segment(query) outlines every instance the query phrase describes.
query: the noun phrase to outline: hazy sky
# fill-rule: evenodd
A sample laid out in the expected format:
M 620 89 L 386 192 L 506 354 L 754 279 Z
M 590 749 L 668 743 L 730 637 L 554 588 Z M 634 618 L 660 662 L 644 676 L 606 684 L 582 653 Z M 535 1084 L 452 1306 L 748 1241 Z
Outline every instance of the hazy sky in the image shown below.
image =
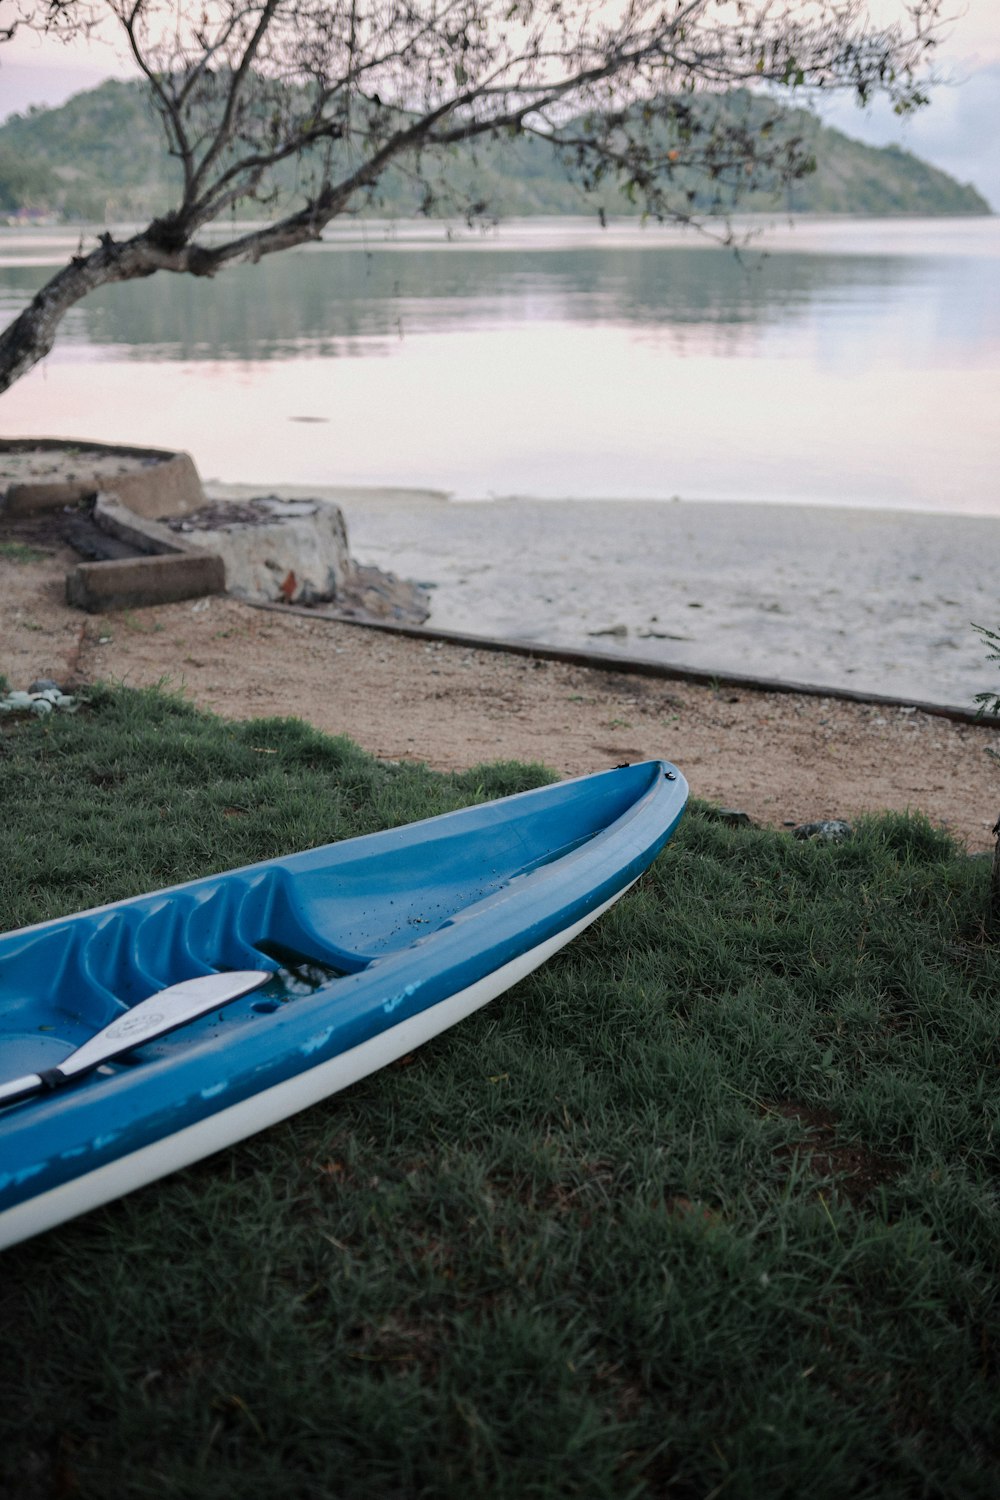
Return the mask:
M 931 91 L 932 104 L 907 121 L 897 120 L 883 101 L 864 113 L 844 99 L 825 101 L 822 113 L 827 122 L 873 145 L 895 142 L 945 170 L 964 182 L 972 182 L 998 212 L 1000 207 L 1000 0 L 955 0 L 949 11 L 954 18 L 947 27 L 947 38 L 938 51 L 935 71 L 943 81 Z M 898 0 L 873 0 L 869 7 L 877 20 L 900 12 Z
M 878 146 L 894 141 L 976 187 L 1000 211 L 1000 0 L 954 0 L 946 43 L 938 51 L 936 70 L 944 81 L 932 90 L 932 105 L 907 121 L 898 121 L 883 103 L 864 113 L 844 99 L 824 100 L 822 117 L 849 134 Z M 79 43 L 69 47 L 45 42 L 22 31 L 11 43 L 0 46 L 0 120 L 33 104 L 54 105 L 112 75 L 124 76 L 127 71 L 107 46 Z M 898 19 L 905 0 L 868 0 L 875 21 Z

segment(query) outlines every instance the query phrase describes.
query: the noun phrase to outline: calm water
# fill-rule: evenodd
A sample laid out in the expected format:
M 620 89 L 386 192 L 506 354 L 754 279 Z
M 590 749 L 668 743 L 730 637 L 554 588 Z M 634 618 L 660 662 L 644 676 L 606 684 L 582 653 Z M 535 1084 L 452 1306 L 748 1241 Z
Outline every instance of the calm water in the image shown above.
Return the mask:
M 167 276 L 103 290 L 75 308 L 50 359 L 0 399 L 0 431 L 8 435 L 56 434 L 185 448 L 206 478 L 257 483 L 417 485 L 476 500 L 497 496 L 765 500 L 950 511 L 999 516 L 1000 220 L 967 221 L 819 221 L 771 230 L 743 260 L 691 236 L 630 226 L 603 233 L 587 222 L 522 221 L 486 235 L 419 226 L 341 228 L 320 246 L 225 273 L 214 284 Z M 0 230 L 0 316 L 6 321 L 76 246 L 77 237 L 64 231 Z

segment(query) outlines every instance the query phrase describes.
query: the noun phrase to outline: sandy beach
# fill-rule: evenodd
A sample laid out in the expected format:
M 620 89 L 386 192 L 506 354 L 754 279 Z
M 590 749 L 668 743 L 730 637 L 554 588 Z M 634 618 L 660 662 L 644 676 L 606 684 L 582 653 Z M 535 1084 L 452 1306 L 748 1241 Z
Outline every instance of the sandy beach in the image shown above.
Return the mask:
M 972 621 L 998 628 L 994 559 L 1000 557 L 1000 519 L 885 510 L 724 503 L 505 499 L 486 503 L 458 502 L 428 491 L 282 488 L 275 491 L 290 498 L 310 494 L 336 500 L 345 511 L 353 552 L 361 560 L 432 585 L 432 624 L 446 630 L 609 651 L 722 674 L 731 672 L 970 708 L 976 693 L 991 687 L 991 672 Z M 211 496 L 240 499 L 255 491 L 251 486 L 209 485 Z
M 53 549 L 32 563 L 0 559 L 0 669 L 17 688 L 42 675 L 77 687 L 100 679 L 137 686 L 161 682 L 203 708 L 237 719 L 293 714 L 389 760 L 419 760 L 443 770 L 503 759 L 541 761 L 565 776 L 661 754 L 682 766 L 696 795 L 776 826 L 891 809 L 921 811 L 976 852 L 989 850 L 1000 798 L 1000 725 L 955 722 L 908 706 L 852 703 L 821 695 L 713 687 L 388 634 L 356 625 L 252 607 L 230 597 L 215 597 L 117 614 L 84 615 L 65 604 L 64 576 L 75 555 Z M 932 660 L 954 661 L 962 648 L 925 645 L 949 629 L 957 641 L 973 611 L 957 600 L 960 568 L 972 571 L 976 607 L 987 616 L 984 578 L 999 526 L 928 517 L 894 528 L 897 561 L 875 567 L 869 540 L 879 529 L 864 513 L 841 531 L 838 557 L 817 555 L 810 588 L 762 591 L 794 517 L 775 506 L 710 512 L 732 543 L 728 575 L 714 570 L 706 553 L 696 577 L 696 545 L 670 560 L 670 589 L 661 583 L 658 608 L 640 590 L 655 581 L 656 567 L 622 598 L 592 569 L 579 616 L 588 627 L 626 623 L 629 635 L 570 637 L 603 650 L 620 640 L 635 655 L 643 621 L 671 632 L 678 620 L 690 621 L 686 643 L 649 635 L 648 646 L 704 650 L 721 670 L 750 671 L 787 659 L 798 677 L 816 678 L 846 658 L 822 649 L 828 635 L 853 653 L 840 682 L 889 693 L 906 681 L 921 701 L 930 698 Z M 533 627 L 532 603 L 543 582 L 557 518 L 567 563 L 562 578 L 580 578 L 580 551 L 609 537 L 607 515 L 568 534 L 562 508 L 510 502 L 498 513 L 512 519 L 502 541 L 494 529 L 484 550 L 484 507 L 455 508 L 434 496 L 392 493 L 343 498 L 356 556 L 435 583 L 435 615 L 456 628 L 524 635 Z M 971 691 L 998 685 L 977 641 L 965 668 L 970 694 L 954 672 L 937 677 L 944 698 L 969 708 Z M 660 524 L 660 512 L 709 516 L 710 507 L 631 507 L 613 515 Z M 876 671 L 880 644 L 892 631 L 908 676 Z M 806 608 L 825 574 L 832 601 L 818 620 Z M 756 567 L 739 565 L 746 534 L 754 538 Z M 763 653 L 777 624 L 787 657 Z M 758 621 L 752 655 L 738 621 Z M 938 551 L 945 534 L 958 538 L 951 550 Z

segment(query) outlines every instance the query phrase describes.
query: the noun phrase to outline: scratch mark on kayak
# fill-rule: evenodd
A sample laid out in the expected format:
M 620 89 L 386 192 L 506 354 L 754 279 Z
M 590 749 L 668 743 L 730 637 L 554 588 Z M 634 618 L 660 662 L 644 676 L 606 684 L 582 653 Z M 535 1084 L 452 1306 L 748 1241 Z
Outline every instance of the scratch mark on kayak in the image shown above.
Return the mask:
M 390 1014 L 402 1003 L 413 996 L 419 987 L 419 983 L 410 983 L 398 994 L 385 1000 L 382 1006 L 384 1013 Z

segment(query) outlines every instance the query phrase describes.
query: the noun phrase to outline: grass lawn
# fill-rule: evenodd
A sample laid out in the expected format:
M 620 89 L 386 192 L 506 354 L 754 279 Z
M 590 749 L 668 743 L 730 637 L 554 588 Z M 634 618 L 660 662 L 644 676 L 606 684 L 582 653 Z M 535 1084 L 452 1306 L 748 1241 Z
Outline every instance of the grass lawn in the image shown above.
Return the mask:
M 1000 1445 L 997 1151 L 999 951 L 982 940 L 989 862 L 968 859 L 922 818 L 876 818 L 840 846 L 801 843 L 780 832 L 728 827 L 699 802 L 636 891 L 533 977 L 418 1053 L 267 1133 L 5 1254 L 0 1269 L 0 1494 L 15 1496 L 229 1500 L 346 1497 L 688 1497 L 994 1496 Z M 453 776 L 383 763 L 294 721 L 220 722 L 161 693 L 101 692 L 77 716 L 0 723 L 0 930 L 537 784 L 542 769 L 504 765 Z

